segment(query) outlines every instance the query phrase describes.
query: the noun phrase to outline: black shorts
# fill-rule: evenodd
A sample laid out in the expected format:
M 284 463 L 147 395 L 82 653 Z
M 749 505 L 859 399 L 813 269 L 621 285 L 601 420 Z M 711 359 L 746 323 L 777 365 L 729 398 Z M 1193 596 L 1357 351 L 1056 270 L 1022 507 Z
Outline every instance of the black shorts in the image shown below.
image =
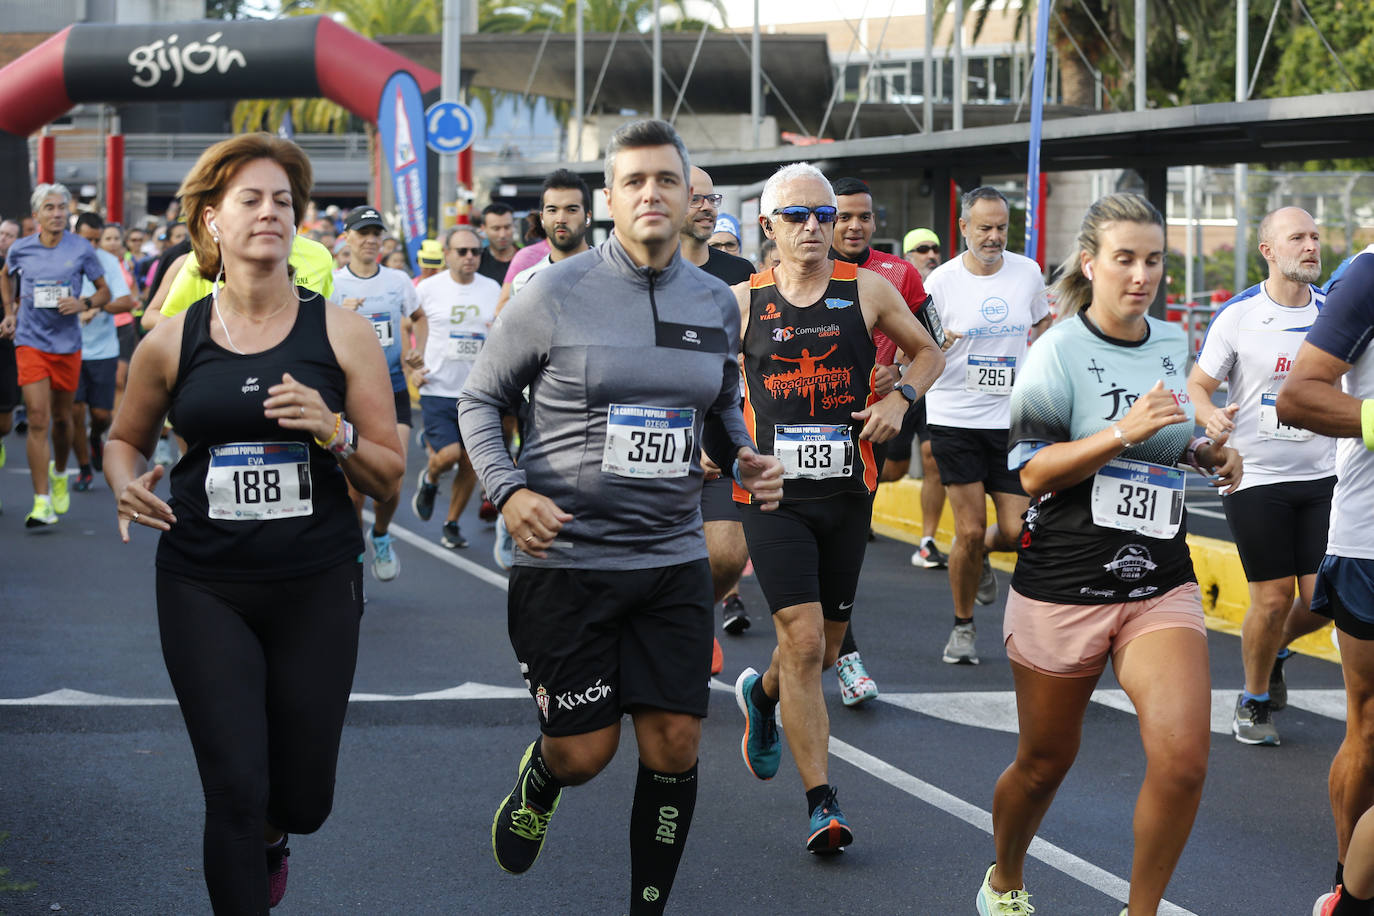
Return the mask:
M 118 360 L 126 363 L 130 362 L 139 339 L 136 322 L 132 321 L 130 323 L 117 327 L 116 332 L 119 345 Z
M 584 734 L 613 724 L 634 705 L 703 717 L 707 716 L 714 619 L 713 592 L 709 561 L 704 558 L 673 566 L 639 570 L 595 570 L 515 566 L 511 571 L 508 599 L 509 635 L 528 687 L 537 704 L 540 729 L 551 737 Z
M 1019 496 L 1027 495 L 1020 483 L 1019 472 L 1007 468 L 1009 429 L 968 429 L 930 424 L 928 428 L 933 454 L 943 485 L 982 483 L 987 493 L 1006 493 Z
M 113 410 L 116 388 L 117 356 L 105 359 L 82 360 L 78 384 L 73 400 L 77 403 L 85 404 L 94 409 Z
M 1326 550 L 1332 495 L 1336 478 L 1332 476 L 1315 480 L 1291 481 L 1252 487 L 1222 497 L 1222 505 L 1248 581 L 1255 582 L 1315 574 L 1320 566 Z
M 899 433 L 885 444 L 885 460 L 910 462 L 912 455 L 914 441 L 927 438 L 926 408 L 923 397 L 910 406 L 905 415 Z
M 395 409 L 398 425 L 404 425 L 408 427 L 412 425 L 412 409 L 409 389 L 403 388 L 394 392 L 395 402 Z
M 711 480 L 705 481 L 702 489 L 701 508 L 703 522 L 714 522 L 719 521 L 740 522 L 740 514 L 733 499 L 733 482 L 730 476 L 724 476 Z
M 756 577 L 773 613 L 797 605 L 820 602 L 825 620 L 847 621 L 851 615 L 866 546 L 873 504 L 871 495 L 849 493 L 816 500 L 785 502 L 774 511 L 764 511 L 752 504 L 740 504 L 739 509 Z
M 22 403 L 22 392 L 18 384 L 16 356 L 13 341 L 9 339 L 0 339 L 0 412 L 9 412 Z

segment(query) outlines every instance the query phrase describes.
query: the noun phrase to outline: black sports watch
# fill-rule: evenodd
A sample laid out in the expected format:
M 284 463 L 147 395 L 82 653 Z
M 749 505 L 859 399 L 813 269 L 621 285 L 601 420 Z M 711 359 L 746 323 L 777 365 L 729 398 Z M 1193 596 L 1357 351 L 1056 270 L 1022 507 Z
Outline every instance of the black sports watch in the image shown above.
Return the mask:
M 914 404 L 920 397 L 915 388 L 908 384 L 903 384 L 895 387 L 895 391 L 899 393 L 907 400 L 909 404 Z
M 83 297 L 82 301 L 84 306 L 87 310 L 94 308 L 91 297 Z

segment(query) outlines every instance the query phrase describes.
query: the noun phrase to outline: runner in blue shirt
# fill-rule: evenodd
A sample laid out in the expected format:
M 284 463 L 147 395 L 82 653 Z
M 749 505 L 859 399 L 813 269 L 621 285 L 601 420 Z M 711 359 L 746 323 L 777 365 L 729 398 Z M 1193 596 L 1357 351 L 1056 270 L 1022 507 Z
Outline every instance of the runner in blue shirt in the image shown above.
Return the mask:
M 40 184 L 31 195 L 33 216 L 40 230 L 37 234 L 20 239 L 11 246 L 0 279 L 0 292 L 5 314 L 0 323 L 0 337 L 14 339 L 19 384 L 23 392 L 28 424 L 27 455 L 35 497 L 33 507 L 24 522 L 28 529 L 53 525 L 70 506 L 65 464 L 71 447 L 71 410 L 80 375 L 82 340 L 80 315 L 101 310 L 111 299 L 103 268 L 90 244 L 67 229 L 71 198 L 70 192 L 61 184 Z M 92 281 L 96 291 L 93 295 L 78 297 L 83 277 Z M 21 277 L 17 300 L 9 278 L 17 272 Z
M 405 273 L 378 265 L 384 224 L 376 208 L 365 205 L 350 212 L 345 221 L 345 236 L 350 252 L 350 262 L 334 272 L 334 298 L 339 304 L 368 318 L 386 356 L 393 391 L 402 456 L 406 455 L 412 419 L 410 395 L 402 362 L 410 350 L 410 321 L 420 311 L 416 288 Z M 375 520 L 366 538 L 373 551 L 373 572 L 378 581 L 391 581 L 399 575 L 400 565 L 389 532 L 389 524 L 399 504 L 399 492 L 383 502 L 374 501 Z M 360 514 L 364 502 L 364 495 L 350 486 L 350 494 Z

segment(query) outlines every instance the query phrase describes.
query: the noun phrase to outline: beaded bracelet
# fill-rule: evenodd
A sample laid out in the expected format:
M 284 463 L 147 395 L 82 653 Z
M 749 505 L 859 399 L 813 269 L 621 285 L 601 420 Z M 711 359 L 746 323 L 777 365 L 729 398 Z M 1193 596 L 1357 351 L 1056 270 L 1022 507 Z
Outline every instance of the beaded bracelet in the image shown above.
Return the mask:
M 318 444 L 320 448 L 327 450 L 332 450 L 331 445 L 338 438 L 343 422 L 342 413 L 335 413 L 336 423 L 333 432 L 328 440 L 322 440 L 318 437 L 314 437 L 314 441 Z

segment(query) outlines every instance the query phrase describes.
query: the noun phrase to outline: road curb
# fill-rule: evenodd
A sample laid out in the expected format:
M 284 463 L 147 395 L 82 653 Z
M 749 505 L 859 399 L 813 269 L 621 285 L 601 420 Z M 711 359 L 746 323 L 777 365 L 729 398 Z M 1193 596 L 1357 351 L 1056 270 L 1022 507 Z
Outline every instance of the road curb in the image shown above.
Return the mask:
M 1219 539 L 1190 534 L 1187 538 L 1201 592 L 1209 629 L 1238 635 L 1249 600 L 1248 588 L 1243 569 L 1233 543 Z M 914 544 L 920 543 L 921 480 L 905 478 L 880 485 L 875 500 L 872 528 L 878 533 Z M 1339 656 L 1332 643 L 1329 626 L 1293 642 L 1294 651 L 1339 663 Z M 953 515 L 946 502 L 936 538 L 939 543 L 947 547 L 954 535 Z M 998 553 L 992 555 L 992 565 L 1005 571 L 1014 569 L 1016 554 Z M 993 518 L 993 504 L 988 499 L 989 518 Z

